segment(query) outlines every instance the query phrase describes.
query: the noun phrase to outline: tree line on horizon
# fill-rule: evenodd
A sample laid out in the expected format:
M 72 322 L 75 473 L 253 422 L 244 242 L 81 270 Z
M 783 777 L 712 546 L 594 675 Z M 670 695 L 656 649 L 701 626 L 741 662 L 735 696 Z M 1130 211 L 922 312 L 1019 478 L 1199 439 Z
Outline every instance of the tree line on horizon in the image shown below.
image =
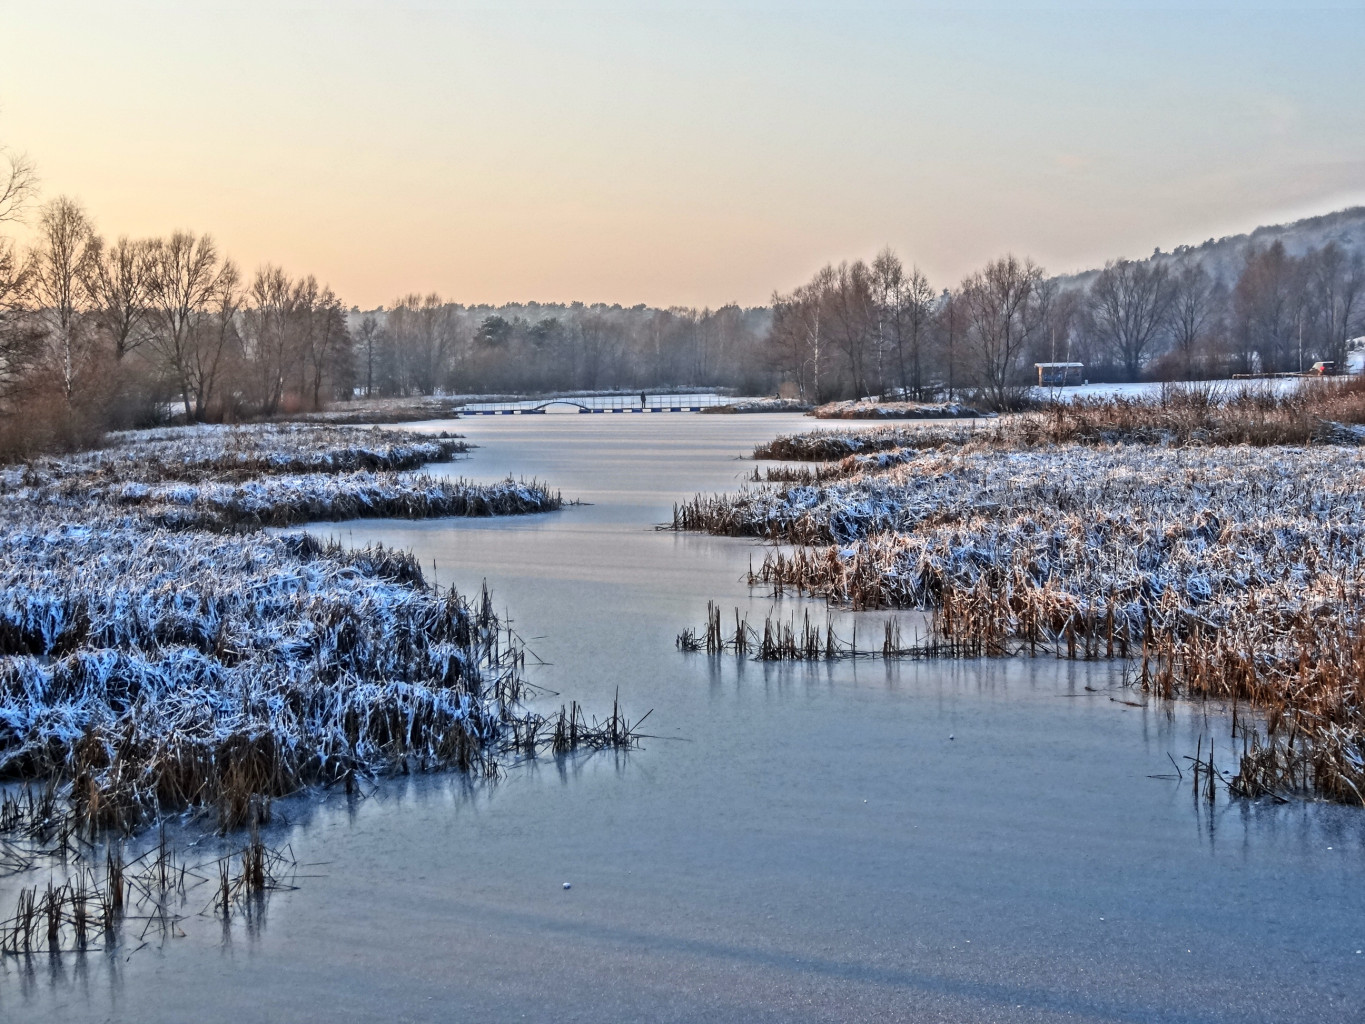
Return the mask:
M 1078 362 L 1089 379 L 1100 381 L 1217 379 L 1239 374 L 1302 372 L 1321 359 L 1345 366 L 1348 343 L 1365 328 L 1365 262 L 1332 240 L 1295 258 L 1279 241 L 1247 247 L 1237 279 L 1225 284 L 1192 257 L 1163 261 L 1112 260 L 1085 286 L 1069 286 L 1029 260 L 1005 255 L 966 277 L 954 290 L 933 288 L 918 267 L 907 268 L 890 248 L 872 260 L 828 265 L 791 293 L 774 293 L 768 345 L 774 365 L 811 402 L 889 393 L 917 400 L 972 395 L 999 409 L 1014 404 L 1033 377 L 1034 363 Z
M 483 395 L 541 393 L 557 390 L 633 390 L 684 386 L 729 388 L 762 393 L 774 388 L 775 375 L 762 346 L 770 320 L 768 310 L 727 305 L 716 309 L 634 307 L 576 302 L 467 306 L 432 295 L 400 297 L 390 308 L 352 314 L 358 394 L 394 397 L 444 392 Z
M 1220 378 L 1238 374 L 1304 371 L 1321 359 L 1345 365 L 1348 341 L 1365 329 L 1365 263 L 1333 241 L 1295 258 L 1277 241 L 1247 247 L 1237 279 L 1224 283 L 1188 253 L 1169 261 L 1112 260 L 1083 287 L 1050 277 L 1031 260 L 1005 255 L 965 278 L 955 289 L 938 289 L 888 247 L 871 260 L 828 265 L 790 293 L 775 292 L 769 308 L 659 309 L 572 303 L 470 307 L 415 295 L 359 318 L 357 349 L 364 394 L 429 394 L 433 388 L 480 393 L 691 385 L 729 387 L 756 394 L 784 389 L 811 403 L 875 395 L 927 400 L 968 396 L 998 409 L 1016 403 L 1039 362 L 1079 362 L 1093 381 L 1122 381 Z
M 246 275 L 206 235 L 180 231 L 163 238 L 105 240 L 79 202 L 61 195 L 33 209 L 37 184 L 31 163 L 0 148 L 0 227 L 33 212 L 34 242 L 24 249 L 0 233 L 0 455 L 83 444 L 105 430 L 171 421 L 231 421 L 316 410 L 352 398 L 720 386 L 753 395 L 781 391 L 812 403 L 871 396 L 926 400 L 967 398 L 997 409 L 1019 403 L 1036 362 L 1080 362 L 1091 380 L 1189 379 L 1304 369 L 1320 358 L 1345 364 L 1347 342 L 1365 327 L 1365 270 L 1361 258 L 1332 241 L 1294 257 L 1279 241 L 1247 247 L 1235 280 L 1221 280 L 1188 254 L 1160 260 L 1113 260 L 1084 284 L 1049 277 L 1031 260 L 1006 254 L 949 288 L 939 288 L 888 248 L 871 259 L 828 265 L 790 293 L 774 292 L 770 307 L 670 308 L 574 303 L 467 306 L 432 295 L 409 295 L 370 313 L 351 308 L 312 275 L 296 277 L 269 263 Z
M 434 295 L 401 297 L 386 311 L 348 310 L 332 289 L 311 275 L 296 277 L 269 263 L 247 276 L 207 235 L 181 231 L 161 238 L 105 240 L 80 202 L 62 195 L 36 206 L 37 180 L 32 164 L 0 147 L 0 229 L 31 216 L 32 242 L 24 248 L 0 230 L 0 459 L 87 444 L 107 430 L 172 422 L 236 421 L 308 412 L 361 396 L 400 397 L 437 394 L 689 386 L 766 390 L 775 376 L 762 357 L 768 311 L 727 306 L 714 310 L 572 304 L 467 308 Z
M 80 202 L 60 195 L 37 208 L 33 243 L 22 251 L 11 238 L 0 236 L 0 455 L 21 456 L 48 448 L 81 446 L 109 429 L 157 424 L 174 418 L 186 421 L 231 420 L 323 406 L 352 388 L 352 346 L 344 308 L 332 290 L 311 275 L 295 278 L 269 263 L 248 276 L 219 251 L 211 235 L 179 231 L 164 237 L 102 239 Z M 28 161 L 0 153 L 0 224 L 17 220 L 36 190 L 36 178 Z

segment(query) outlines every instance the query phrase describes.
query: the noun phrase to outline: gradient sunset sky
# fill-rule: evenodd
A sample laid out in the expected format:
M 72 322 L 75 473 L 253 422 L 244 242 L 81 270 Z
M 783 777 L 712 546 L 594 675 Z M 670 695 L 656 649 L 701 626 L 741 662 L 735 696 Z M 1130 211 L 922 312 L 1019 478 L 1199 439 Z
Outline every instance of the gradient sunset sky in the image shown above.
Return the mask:
M 763 303 L 830 260 L 869 256 L 888 243 L 943 287 L 1006 249 L 1032 256 L 1056 273 L 1365 201 L 1365 5 L 1104 2 L 1036 4 L 623 3 L 73 3 L 0 0 L 0 141 L 37 162 L 44 194 L 80 197 L 104 234 L 152 235 L 182 227 L 210 232 L 248 272 L 266 260 L 328 280 L 347 303 L 370 307 L 415 290 L 467 303 L 535 299 L 671 304 Z

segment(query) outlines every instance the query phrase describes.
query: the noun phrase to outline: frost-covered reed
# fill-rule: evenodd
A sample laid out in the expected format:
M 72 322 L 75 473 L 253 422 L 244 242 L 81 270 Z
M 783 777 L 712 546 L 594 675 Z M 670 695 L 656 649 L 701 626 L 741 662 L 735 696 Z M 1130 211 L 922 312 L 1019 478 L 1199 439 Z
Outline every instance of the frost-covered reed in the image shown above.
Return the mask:
M 414 518 L 524 514 L 557 510 L 561 497 L 535 482 L 505 481 L 486 485 L 452 477 L 404 472 L 434 461 L 445 461 L 468 449 L 461 439 L 449 437 L 426 439 L 396 432 L 312 425 L 259 425 L 248 427 L 195 427 L 116 436 L 111 447 L 64 458 L 53 458 L 0 472 L 0 508 L 19 518 L 31 509 L 45 509 L 74 519 L 112 509 L 129 511 L 150 524 L 177 529 L 231 529 L 293 525 L 301 522 L 379 517 Z
M 1288 391 L 1268 386 L 1267 382 L 1249 381 L 1230 387 L 1218 383 L 1165 385 L 1154 398 L 1109 397 L 1050 403 L 1022 413 L 977 424 L 932 423 L 867 430 L 839 430 L 784 436 L 755 448 L 754 458 L 830 462 L 861 455 L 938 447 L 1015 449 L 1070 443 L 1101 444 L 1135 443 L 1176 446 L 1363 444 L 1365 437 L 1365 379 L 1307 379 Z
M 755 459 L 822 462 L 836 461 L 855 454 L 964 443 L 971 437 L 989 432 L 993 427 L 976 425 L 925 423 L 866 430 L 824 430 L 792 435 L 783 435 L 755 448 L 753 455 Z
M 859 608 L 918 606 L 933 611 L 934 630 L 963 654 L 1139 658 L 1138 684 L 1162 696 L 1197 695 L 1254 704 L 1263 711 L 1264 734 L 1244 727 L 1242 773 L 1230 782 L 1240 794 L 1304 791 L 1365 804 L 1365 628 L 1365 455 L 1355 429 L 1320 418 L 1309 432 L 1314 444 L 1264 444 L 1317 410 L 1343 411 L 1358 391 L 1327 388 L 1315 407 L 1265 400 L 1263 429 L 1254 432 L 1255 395 L 1207 409 L 1210 433 L 1178 443 L 1151 424 L 1173 414 L 1174 402 L 1135 410 L 1133 403 L 1110 403 L 1108 421 L 1094 407 L 1060 420 L 1054 442 L 1036 417 L 1015 418 L 967 435 L 936 428 L 788 439 L 762 454 L 839 453 L 843 461 L 794 479 L 719 497 L 699 497 L 675 509 L 674 527 L 778 541 L 750 582 L 827 598 Z M 1220 436 L 1258 443 L 1221 444 Z
M 53 521 L 7 535 L 0 555 L 0 772 L 30 776 L 64 774 L 75 780 L 74 797 L 94 824 L 125 825 L 170 808 L 215 806 L 228 826 L 239 822 L 252 795 L 279 796 L 309 783 L 345 780 L 347 773 L 385 770 L 409 761 L 420 767 L 471 766 L 499 732 L 504 707 L 515 699 L 520 661 L 499 639 L 496 619 L 453 593 L 438 594 L 425 586 L 418 566 L 407 556 L 378 549 L 354 553 L 295 537 L 229 537 L 128 527 L 101 521 L 73 526 Z
M 955 419 L 973 419 L 995 415 L 981 412 L 976 409 L 957 402 L 920 402 L 866 399 L 827 403 L 817 407 L 810 413 L 813 417 L 823 419 L 853 419 L 857 420 L 878 419 L 930 420 Z
M 170 810 L 209 808 L 225 828 L 240 825 L 258 803 L 319 782 L 351 786 L 358 775 L 433 768 L 488 769 L 505 750 L 535 750 L 524 738 L 547 721 L 521 705 L 524 659 L 516 639 L 493 614 L 487 593 L 474 600 L 429 586 L 411 556 L 378 548 L 355 552 L 302 535 L 271 536 L 254 527 L 364 515 L 486 515 L 543 511 L 559 507 L 559 497 L 532 483 L 479 484 L 356 466 L 399 467 L 454 454 L 454 438 L 430 442 L 375 431 L 326 427 L 258 427 L 241 430 L 191 428 L 126 439 L 106 450 L 7 471 L 0 511 L 0 777 L 60 779 L 77 824 L 86 829 L 131 829 Z M 632 731 L 618 712 L 606 727 L 583 725 L 583 743 L 630 744 Z M 330 470 L 297 475 L 302 464 Z M 213 481 L 220 470 L 233 482 Z
M 447 461 L 470 450 L 461 438 L 446 435 L 424 436 L 397 431 L 304 424 L 257 424 L 248 426 L 203 425 L 110 434 L 102 447 L 81 453 L 37 459 L 20 466 L 0 467 L 0 492 L 76 478 L 88 478 L 105 485 L 128 480 L 149 484 L 165 480 L 226 482 L 262 476 L 358 471 L 393 472 L 414 469 L 429 463 Z
M 487 485 L 462 479 L 415 474 L 354 472 L 335 475 L 282 476 L 233 484 L 125 484 L 111 495 L 120 506 L 136 506 L 155 524 L 176 528 L 226 529 L 243 526 L 287 526 L 310 521 L 380 518 L 480 517 L 540 513 L 561 508 L 561 498 L 538 483 L 507 480 Z

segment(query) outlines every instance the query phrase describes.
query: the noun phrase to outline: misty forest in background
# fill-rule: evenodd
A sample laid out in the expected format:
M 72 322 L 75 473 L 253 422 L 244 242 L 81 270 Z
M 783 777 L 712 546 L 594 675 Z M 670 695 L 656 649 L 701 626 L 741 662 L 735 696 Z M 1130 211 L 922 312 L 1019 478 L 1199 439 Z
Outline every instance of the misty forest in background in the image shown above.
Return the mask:
M 1344 366 L 1349 342 L 1365 325 L 1365 210 L 1352 210 L 1133 261 L 1120 258 L 1089 274 L 1052 278 L 1030 260 L 1007 254 L 950 288 L 939 287 L 887 248 L 873 259 L 827 266 L 789 293 L 775 292 L 769 307 L 702 309 L 573 303 L 466 306 L 431 295 L 410 295 L 371 312 L 350 308 L 326 285 L 267 264 L 247 275 L 206 236 L 181 231 L 164 238 L 105 240 L 79 202 L 64 196 L 37 203 L 37 176 L 28 160 L 0 148 L 0 227 L 28 222 L 31 245 L 0 234 L 0 457 L 86 444 L 107 430 L 182 420 L 232 421 L 297 414 L 354 398 L 717 387 L 752 395 L 778 392 L 813 403 L 868 396 L 923 400 L 967 398 L 996 409 L 1022 402 L 1036 362 L 1080 362 L 1091 381 L 1221 378 L 1238 373 L 1298 372 L 1323 359 Z

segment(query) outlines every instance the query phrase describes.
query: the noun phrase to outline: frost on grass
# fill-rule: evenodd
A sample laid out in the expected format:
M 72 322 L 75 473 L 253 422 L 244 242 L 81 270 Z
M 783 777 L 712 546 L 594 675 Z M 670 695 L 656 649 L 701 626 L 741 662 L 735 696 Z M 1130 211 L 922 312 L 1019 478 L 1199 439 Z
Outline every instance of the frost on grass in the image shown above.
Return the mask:
M 557 510 L 562 499 L 538 484 L 509 480 L 492 484 L 407 472 L 430 462 L 445 461 L 469 449 L 461 439 L 450 437 L 423 438 L 396 431 L 298 424 L 239 427 L 205 426 L 115 435 L 109 447 L 73 456 L 49 459 L 0 471 L 0 500 L 5 506 L 43 508 L 75 519 L 95 511 L 124 510 L 149 523 L 176 529 L 222 529 L 293 525 L 302 522 L 376 517 L 413 518 L 523 514 Z
M 698 498 L 675 510 L 675 527 L 760 537 L 791 546 L 770 551 L 752 582 L 819 595 L 857 607 L 919 607 L 932 611 L 937 633 L 966 654 L 1133 658 L 1140 685 L 1165 697 L 1182 694 L 1251 701 L 1263 710 L 1263 731 L 1240 730 L 1241 767 L 1226 780 L 1234 791 L 1250 795 L 1313 792 L 1344 801 L 1365 804 L 1365 712 L 1360 699 L 1365 670 L 1365 455 L 1353 430 L 1306 410 L 1267 405 L 1260 426 L 1244 421 L 1248 409 L 1219 406 L 1200 414 L 1203 436 L 1175 444 L 1164 423 L 1173 410 L 1113 403 L 1107 421 L 1092 407 L 1054 422 L 1056 441 L 1036 416 L 1002 421 L 983 433 L 947 428 L 782 439 L 773 454 L 786 459 L 813 450 L 843 458 L 838 464 L 728 496 Z M 1267 438 L 1310 426 L 1311 444 L 1269 444 Z M 1261 443 L 1220 443 L 1217 438 L 1250 434 Z M 1344 399 L 1331 392 L 1330 412 L 1341 413 Z
M 111 434 L 103 447 L 73 455 L 38 459 L 21 466 L 0 467 L 0 492 L 76 478 L 103 484 L 132 480 L 145 485 L 165 480 L 192 482 L 243 480 L 261 476 L 356 471 L 400 471 L 450 459 L 469 450 L 468 443 L 454 436 L 425 437 L 397 431 L 297 424 L 261 424 L 242 427 L 204 425 Z
M 993 417 L 995 413 L 985 413 L 957 402 L 942 402 L 938 403 L 866 399 L 827 403 L 813 410 L 812 416 L 822 419 L 894 419 L 917 420 L 972 419 L 983 417 Z
M 780 437 L 755 449 L 755 458 L 828 462 L 862 454 L 944 446 L 1012 449 L 1074 443 L 1093 444 L 1136 443 L 1169 446 L 1276 446 L 1324 443 L 1358 445 L 1365 442 L 1365 378 L 1307 379 L 1288 389 L 1274 386 L 1278 382 L 1248 381 L 1229 386 L 1221 383 L 1165 385 L 1148 397 L 1098 397 L 1041 405 L 1031 411 L 971 426 L 941 423 L 868 430 L 837 430 Z
M 6 471 L 0 507 L 0 776 L 66 779 L 78 819 L 91 827 L 131 828 L 168 810 L 215 808 L 225 827 L 241 823 L 252 803 L 320 782 L 352 782 L 357 774 L 442 767 L 485 768 L 510 741 L 533 747 L 540 720 L 520 706 L 522 655 L 488 604 L 429 587 L 410 556 L 381 549 L 354 552 L 319 544 L 307 535 L 271 536 L 252 527 L 360 515 L 447 516 L 539 512 L 558 507 L 560 499 L 536 484 L 483 485 L 392 471 L 460 451 L 454 439 L 418 440 L 400 434 L 322 427 L 250 428 L 203 428 L 126 436 L 100 451 Z

